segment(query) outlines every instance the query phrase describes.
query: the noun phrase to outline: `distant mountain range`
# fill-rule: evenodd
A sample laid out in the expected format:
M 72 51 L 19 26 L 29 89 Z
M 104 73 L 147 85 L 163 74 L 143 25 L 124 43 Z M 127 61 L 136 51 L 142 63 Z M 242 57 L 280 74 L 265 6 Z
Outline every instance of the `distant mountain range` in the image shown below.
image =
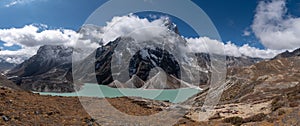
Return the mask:
M 72 50 L 74 49 L 62 46 L 56 46 L 46 45 L 41 47 L 38 51 L 36 55 L 25 61 L 22 64 L 18 65 L 8 72 L 7 75 L 13 81 L 22 88 L 26 90 L 39 91 L 64 92 L 71 92 L 75 90 L 72 84 Z M 109 45 L 103 47 L 99 47 L 96 51 L 97 52 L 95 65 L 96 77 L 99 84 L 108 85 L 114 81 L 110 70 L 110 65 L 111 57 L 113 53 L 112 44 L 107 44 Z M 135 76 L 135 78 L 143 81 L 147 81 L 151 70 L 153 66 L 152 62 L 148 59 L 144 59 L 138 54 L 132 59 L 131 64 L 129 71 L 131 77 Z M 248 66 L 256 63 L 262 59 L 257 58 L 243 57 L 239 57 L 225 56 L 229 67 L 235 67 Z M 160 67 L 164 69 L 168 75 L 172 75 L 172 77 L 179 78 L 179 67 L 176 61 L 168 60 L 172 55 L 164 55 L 166 60 L 162 62 Z M 204 53 L 198 53 L 197 56 L 201 62 L 199 65 L 206 69 L 209 69 L 210 61 L 209 55 Z M 207 83 L 209 77 L 209 73 L 201 72 L 202 78 L 201 80 L 203 84 Z M 157 53 L 157 55 L 160 55 L 162 50 L 147 50 L 150 52 Z M 113 42 L 120 41 L 125 39 L 120 38 Z M 170 88 L 181 87 L 172 85 Z M 142 87 L 144 84 L 139 84 L 141 85 L 135 87 Z M 92 73 L 86 73 L 87 75 Z M 89 78 L 84 78 L 87 80 Z M 114 87 L 114 85 L 110 85 L 111 86 Z
M 166 73 L 168 86 L 159 84 L 155 86 L 146 86 L 148 88 L 177 88 L 182 87 L 180 80 L 181 73 L 178 61 L 174 59 L 174 55 L 167 51 L 159 48 L 144 48 L 138 51 L 131 59 L 129 63 L 128 69 L 125 69 L 121 72 L 129 72 L 129 79 L 125 80 L 122 82 L 114 80 L 112 75 L 111 66 L 112 57 L 117 46 L 122 46 L 125 50 L 129 45 L 125 44 L 134 41 L 134 38 L 126 37 L 120 37 L 103 46 L 99 46 L 94 52 L 96 57 L 91 57 L 96 59 L 95 64 L 87 59 L 81 62 L 87 64 L 84 66 L 94 66 L 87 69 L 94 69 L 96 73 L 82 73 L 80 80 L 84 80 L 88 82 L 96 77 L 98 84 L 108 85 L 112 87 L 133 87 L 137 88 L 145 86 L 151 78 L 154 77 L 152 70 L 157 67 L 161 68 Z M 37 54 L 20 64 L 16 66 L 6 74 L 12 81 L 25 90 L 55 92 L 73 92 L 74 88 L 72 74 L 72 54 L 74 50 L 72 47 L 66 47 L 58 45 L 43 45 L 37 52 Z M 210 81 L 211 59 L 210 54 L 204 53 L 196 53 L 195 56 L 201 69 L 199 72 L 200 78 L 198 78 L 200 85 L 205 85 Z M 264 60 L 259 58 L 254 58 L 243 56 L 241 57 L 225 56 L 226 64 L 228 68 L 238 68 L 252 65 Z M 173 24 L 167 21 L 166 25 L 170 28 L 171 32 L 163 38 L 158 38 L 154 41 L 158 41 L 167 37 L 177 37 L 179 43 L 185 43 L 186 41 L 179 36 L 178 28 Z M 299 50 L 291 53 L 287 52 L 278 55 L 275 58 L 298 56 L 299 54 Z M 98 27 L 90 26 L 80 28 L 88 39 L 88 31 L 90 30 L 100 29 Z M 13 64 L 7 64 L 7 69 L 15 65 Z M 76 68 L 79 71 L 87 68 Z M 0 66 L 5 67 L 5 65 L 0 65 Z
M 300 48 L 298 49 L 297 49 L 291 52 L 287 51 L 280 54 L 279 54 L 272 59 L 286 58 L 298 56 L 300 56 Z
M 7 57 L 0 57 L 0 73 L 3 73 L 13 68 L 19 64 L 7 62 L 5 58 Z
M 275 124 L 277 120 L 284 124 L 288 123 L 293 124 L 294 119 L 299 119 L 299 104 L 300 106 L 299 96 L 300 82 L 299 84 L 300 72 L 300 57 L 298 54 L 299 48 L 286 56 L 285 53 L 280 54 L 274 58 L 266 60 L 246 57 L 233 57 L 227 56 L 228 67 L 225 86 L 219 102 L 211 111 L 215 113 L 202 123 L 216 124 L 229 123 L 233 125 L 248 124 L 262 125 L 266 123 L 271 124 Z M 18 78 L 21 82 L 16 85 L 2 76 L 0 76 L 0 87 L 7 87 L 16 90 L 24 89 L 26 90 L 41 91 L 64 92 L 74 91 L 74 87 L 72 87 L 72 77 L 70 73 L 71 66 L 68 60 L 68 62 L 62 62 L 62 65 L 53 65 L 51 69 L 42 73 L 36 74 L 32 76 L 20 77 L 10 78 L 15 81 Z M 159 77 L 164 77 L 167 75 L 162 72 L 158 72 L 155 76 L 145 81 L 143 80 L 135 74 L 125 83 L 121 83 L 117 81 L 112 81 L 108 86 L 121 88 L 133 86 L 134 87 L 143 87 L 152 89 L 163 88 L 177 88 L 178 84 L 181 80 L 172 75 L 167 76 L 167 83 L 160 86 Z M 199 114 L 204 112 L 207 110 L 201 108 L 205 102 L 207 96 L 209 92 L 209 87 L 205 86 L 204 90 L 183 103 L 181 105 L 187 105 L 192 107 L 185 116 L 185 119 L 197 121 L 193 123 L 199 122 Z M 201 53 L 196 55 L 199 59 L 203 59 L 201 63 L 198 64 L 205 68 L 209 68 L 210 58 L 208 54 Z M 69 48 L 54 46 L 43 46 L 42 49 L 49 50 L 57 50 L 52 52 L 67 51 Z M 13 70 L 18 71 L 16 68 L 25 68 L 29 69 L 30 63 L 36 63 L 33 56 L 29 61 L 25 61 L 23 65 L 19 65 Z M 110 56 L 98 49 L 99 55 L 96 57 L 103 57 L 97 60 L 109 64 L 108 60 L 104 58 Z M 46 61 L 50 64 L 59 61 L 67 61 L 65 60 L 50 61 L 45 59 L 38 62 L 43 65 Z M 68 55 L 60 55 L 62 53 L 52 53 L 56 56 L 68 57 Z M 44 54 L 41 49 L 36 55 Z M 25 72 L 16 72 L 21 75 Z M 68 83 L 62 83 L 65 79 Z M 109 73 L 106 77 L 110 77 Z

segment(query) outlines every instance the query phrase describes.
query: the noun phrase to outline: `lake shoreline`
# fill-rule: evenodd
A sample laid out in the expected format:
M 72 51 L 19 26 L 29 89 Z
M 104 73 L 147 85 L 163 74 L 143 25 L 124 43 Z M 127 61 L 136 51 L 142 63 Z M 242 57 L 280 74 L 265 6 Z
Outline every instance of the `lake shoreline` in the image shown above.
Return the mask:
M 43 92 L 34 92 L 32 93 L 37 93 L 41 95 L 57 96 L 72 97 L 89 97 L 106 98 L 110 98 L 131 97 L 141 97 L 141 98 L 157 100 L 162 101 L 169 101 L 174 103 L 178 103 L 183 102 L 194 95 L 202 91 L 203 90 L 199 90 L 191 88 L 171 89 L 140 89 L 120 88 L 113 88 L 104 85 L 90 84 L 86 83 L 88 84 L 85 84 L 80 88 L 81 90 L 75 92 L 69 93 L 63 93 Z

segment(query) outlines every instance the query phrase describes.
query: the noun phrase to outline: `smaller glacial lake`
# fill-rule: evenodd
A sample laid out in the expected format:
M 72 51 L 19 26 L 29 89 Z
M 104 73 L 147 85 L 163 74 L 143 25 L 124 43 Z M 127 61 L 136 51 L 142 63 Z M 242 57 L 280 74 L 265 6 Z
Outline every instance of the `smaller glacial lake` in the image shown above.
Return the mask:
M 167 100 L 171 102 L 176 103 L 182 102 L 186 100 L 192 96 L 200 92 L 202 90 L 191 88 L 171 89 L 164 90 L 162 89 L 136 89 L 122 88 L 116 89 L 118 88 L 112 88 L 107 86 L 94 84 L 85 84 L 80 91 L 75 92 L 71 93 L 57 93 L 41 92 L 37 92 L 41 95 L 62 96 L 75 97 L 79 96 L 88 97 L 109 98 L 113 98 L 127 96 L 140 97 L 148 99 L 161 100 Z

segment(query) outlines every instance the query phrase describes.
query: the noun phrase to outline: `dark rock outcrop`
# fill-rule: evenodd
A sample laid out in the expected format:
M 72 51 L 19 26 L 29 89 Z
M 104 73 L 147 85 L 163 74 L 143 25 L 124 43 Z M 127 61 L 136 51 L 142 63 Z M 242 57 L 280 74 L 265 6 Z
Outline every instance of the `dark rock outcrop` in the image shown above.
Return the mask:
M 145 49 L 140 50 L 131 58 L 129 66 L 129 74 L 131 78 L 134 75 L 136 75 L 144 81 L 148 80 L 149 74 L 152 68 L 158 67 L 165 71 L 168 75 L 172 75 L 176 77 L 176 78 L 180 78 L 180 68 L 179 64 L 176 60 L 174 56 L 167 51 L 159 48 L 152 49 L 148 48 L 143 48 Z

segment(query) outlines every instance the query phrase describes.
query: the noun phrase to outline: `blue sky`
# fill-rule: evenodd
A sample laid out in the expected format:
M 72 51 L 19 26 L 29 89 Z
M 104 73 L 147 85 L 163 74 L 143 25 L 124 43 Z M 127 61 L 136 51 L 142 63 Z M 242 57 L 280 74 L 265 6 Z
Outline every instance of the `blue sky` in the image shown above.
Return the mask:
M 257 1 L 255 0 L 219 0 L 220 1 L 214 0 L 210 1 L 194 0 L 210 17 L 211 19 L 215 24 L 219 32 L 219 33 L 222 37 L 223 41 L 232 41 L 236 43 L 238 45 L 242 45 L 246 43 L 248 43 L 253 46 L 262 47 L 256 39 L 251 36 L 252 37 L 243 37 L 242 35 L 244 30 L 250 26 L 253 20 L 254 12 L 255 9 L 257 5 Z
M 26 4 L 22 4 L 9 7 L 3 7 L 9 2 L 2 2 L 0 10 L 0 17 L 5 17 L 5 19 L 0 21 L 0 28 L 22 27 L 29 24 L 36 23 L 46 24 L 51 27 L 56 28 L 61 27 L 76 30 L 80 27 L 91 13 L 105 2 L 107 0 L 89 0 L 88 2 L 84 0 L 51 0 L 43 1 L 33 2 Z M 194 0 L 194 2 L 206 12 L 213 22 L 217 28 L 221 36 L 224 41 L 232 41 L 237 42 L 238 45 L 242 45 L 242 44 L 252 40 L 253 38 L 246 37 L 242 37 L 243 30 L 251 25 L 255 9 L 257 2 L 253 0 L 249 1 L 231 0 Z M 180 27 L 181 25 L 185 26 L 175 21 L 174 22 L 178 24 L 180 29 L 185 36 L 188 36 L 185 31 L 185 27 Z M 195 34 L 190 34 L 190 36 L 195 36 Z
M 91 13 L 105 2 L 107 0 L 91 0 L 87 1 L 83 0 L 56 0 L 38 1 L 16 5 L 9 7 L 4 7 L 12 0 L 6 0 L 0 2 L 0 17 L 5 17 L 5 19 L 0 21 L 0 28 L 22 27 L 25 25 L 35 23 L 47 24 L 49 26 L 55 28 L 59 28 L 61 27 L 76 30 L 80 27 Z M 252 36 L 250 37 L 243 37 L 242 35 L 244 30 L 251 25 L 253 18 L 255 9 L 257 5 L 257 1 L 253 0 L 248 1 L 234 0 L 193 0 L 196 4 L 206 12 L 213 22 L 218 30 L 221 36 L 224 41 L 230 41 L 234 42 L 238 45 L 242 45 L 245 43 L 262 48 L 261 44 Z M 195 36 L 195 34 L 188 34 L 185 25 L 179 22 L 173 21 L 178 24 L 181 31 L 185 36 Z M 297 10 L 297 6 L 293 6 L 293 10 Z M 294 11 L 295 14 L 300 14 L 300 12 Z
M 30 0 L 2 0 L 0 3 L 0 29 L 20 28 L 30 24 L 46 24 L 49 28 L 47 29 L 57 29 L 59 28 L 70 29 L 77 31 L 93 11 L 107 1 L 105 0 Z M 259 1 L 257 0 L 191 0 L 205 11 L 215 25 L 223 41 L 226 42 L 230 41 L 238 46 L 248 45 L 259 49 L 266 49 L 260 40 L 264 40 L 262 37 L 258 38 L 251 30 L 251 26 L 253 23 Z M 286 16 L 289 15 L 293 17 L 300 17 L 300 0 L 288 0 L 285 1 L 288 11 Z M 197 37 L 197 34 L 179 19 L 173 17 L 172 19 L 178 26 L 182 35 L 186 37 Z M 0 47 L 10 50 L 17 50 L 19 46 L 4 47 L 2 42 L 0 40 Z M 148 13 L 139 13 L 139 16 L 146 17 Z M 251 34 L 244 36 L 244 31 L 249 31 Z M 181 10 L 185 8 L 177 8 Z

